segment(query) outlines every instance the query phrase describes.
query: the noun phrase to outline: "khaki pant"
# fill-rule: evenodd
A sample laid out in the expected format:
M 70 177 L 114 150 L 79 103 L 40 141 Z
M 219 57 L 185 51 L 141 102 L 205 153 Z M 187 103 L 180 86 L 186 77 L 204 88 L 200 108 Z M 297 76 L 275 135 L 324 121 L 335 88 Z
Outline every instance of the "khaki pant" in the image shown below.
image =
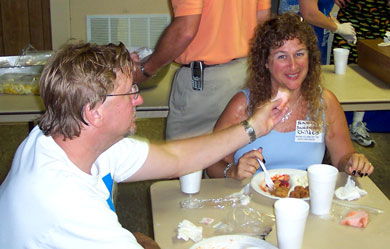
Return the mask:
M 246 58 L 240 58 L 232 61 L 228 63 L 206 68 L 204 70 L 204 82 L 203 91 L 197 91 L 192 89 L 191 69 L 187 67 L 182 67 L 176 72 L 172 87 L 169 103 L 169 112 L 167 120 L 167 125 L 166 136 L 167 140 L 171 140 L 191 137 L 203 134 L 211 133 L 217 120 L 229 101 L 238 91 L 244 87 L 247 77 L 247 62 Z

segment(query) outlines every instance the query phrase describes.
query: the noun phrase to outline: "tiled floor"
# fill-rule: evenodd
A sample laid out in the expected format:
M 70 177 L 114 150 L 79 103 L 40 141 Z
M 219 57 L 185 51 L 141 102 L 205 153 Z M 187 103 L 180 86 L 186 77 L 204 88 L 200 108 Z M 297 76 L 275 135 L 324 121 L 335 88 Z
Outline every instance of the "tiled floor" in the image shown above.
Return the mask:
M 153 236 L 151 207 L 150 200 L 149 187 L 154 181 L 119 184 L 116 205 L 117 212 L 120 223 L 126 228 L 133 232 L 138 231 Z M 390 198 L 390 133 L 370 133 L 377 143 L 374 147 L 366 148 L 354 144 L 357 151 L 365 154 L 371 161 L 375 167 L 375 171 L 371 178 L 388 198 Z M 25 124 L 10 124 L 6 125 L 0 125 L 0 182 L 2 182 L 11 164 L 13 155 L 17 147 L 28 133 L 28 126 Z M 164 141 L 165 119 L 141 119 L 137 121 L 137 135 L 148 138 L 153 141 Z

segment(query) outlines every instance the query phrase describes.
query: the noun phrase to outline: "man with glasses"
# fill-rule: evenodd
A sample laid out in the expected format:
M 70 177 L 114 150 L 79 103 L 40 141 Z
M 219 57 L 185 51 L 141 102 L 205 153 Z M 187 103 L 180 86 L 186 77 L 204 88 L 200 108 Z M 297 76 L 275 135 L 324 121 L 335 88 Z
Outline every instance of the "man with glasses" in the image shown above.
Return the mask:
M 269 132 L 287 111 L 280 101 L 266 104 L 260 108 L 244 123 L 210 135 L 158 145 L 127 137 L 135 132 L 135 107 L 143 102 L 137 85 L 133 84 L 132 77 L 135 67 L 125 46 L 111 44 L 102 46 L 86 43 L 65 46 L 54 54 L 43 70 L 40 83 L 40 93 L 45 105 L 46 110 L 36 126 L 18 148 L 10 172 L 0 188 L 0 248 L 159 248 L 155 242 L 145 236 L 134 236 L 119 224 L 111 196 L 113 182 L 125 182 L 177 177 L 204 168 L 256 138 Z M 252 162 L 257 165 L 255 157 Z

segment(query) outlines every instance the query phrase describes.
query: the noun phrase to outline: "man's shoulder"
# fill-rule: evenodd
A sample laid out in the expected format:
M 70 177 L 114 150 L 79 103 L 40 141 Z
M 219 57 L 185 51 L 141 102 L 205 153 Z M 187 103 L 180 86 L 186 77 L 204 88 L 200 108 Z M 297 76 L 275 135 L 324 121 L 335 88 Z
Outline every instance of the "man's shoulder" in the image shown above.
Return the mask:
M 174 13 L 175 17 L 179 16 L 183 16 L 200 14 L 202 13 L 202 9 L 205 1 L 193 0 L 171 0 Z

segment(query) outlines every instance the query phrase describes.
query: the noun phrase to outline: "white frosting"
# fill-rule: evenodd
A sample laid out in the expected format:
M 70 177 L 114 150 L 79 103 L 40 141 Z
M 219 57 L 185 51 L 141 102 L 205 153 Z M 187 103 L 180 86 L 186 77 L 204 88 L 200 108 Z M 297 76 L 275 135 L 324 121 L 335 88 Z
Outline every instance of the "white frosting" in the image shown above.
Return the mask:
M 303 175 L 292 175 L 291 178 L 292 188 L 296 187 L 294 186 L 298 186 L 307 187 L 308 185 L 308 181 L 307 174 Z

